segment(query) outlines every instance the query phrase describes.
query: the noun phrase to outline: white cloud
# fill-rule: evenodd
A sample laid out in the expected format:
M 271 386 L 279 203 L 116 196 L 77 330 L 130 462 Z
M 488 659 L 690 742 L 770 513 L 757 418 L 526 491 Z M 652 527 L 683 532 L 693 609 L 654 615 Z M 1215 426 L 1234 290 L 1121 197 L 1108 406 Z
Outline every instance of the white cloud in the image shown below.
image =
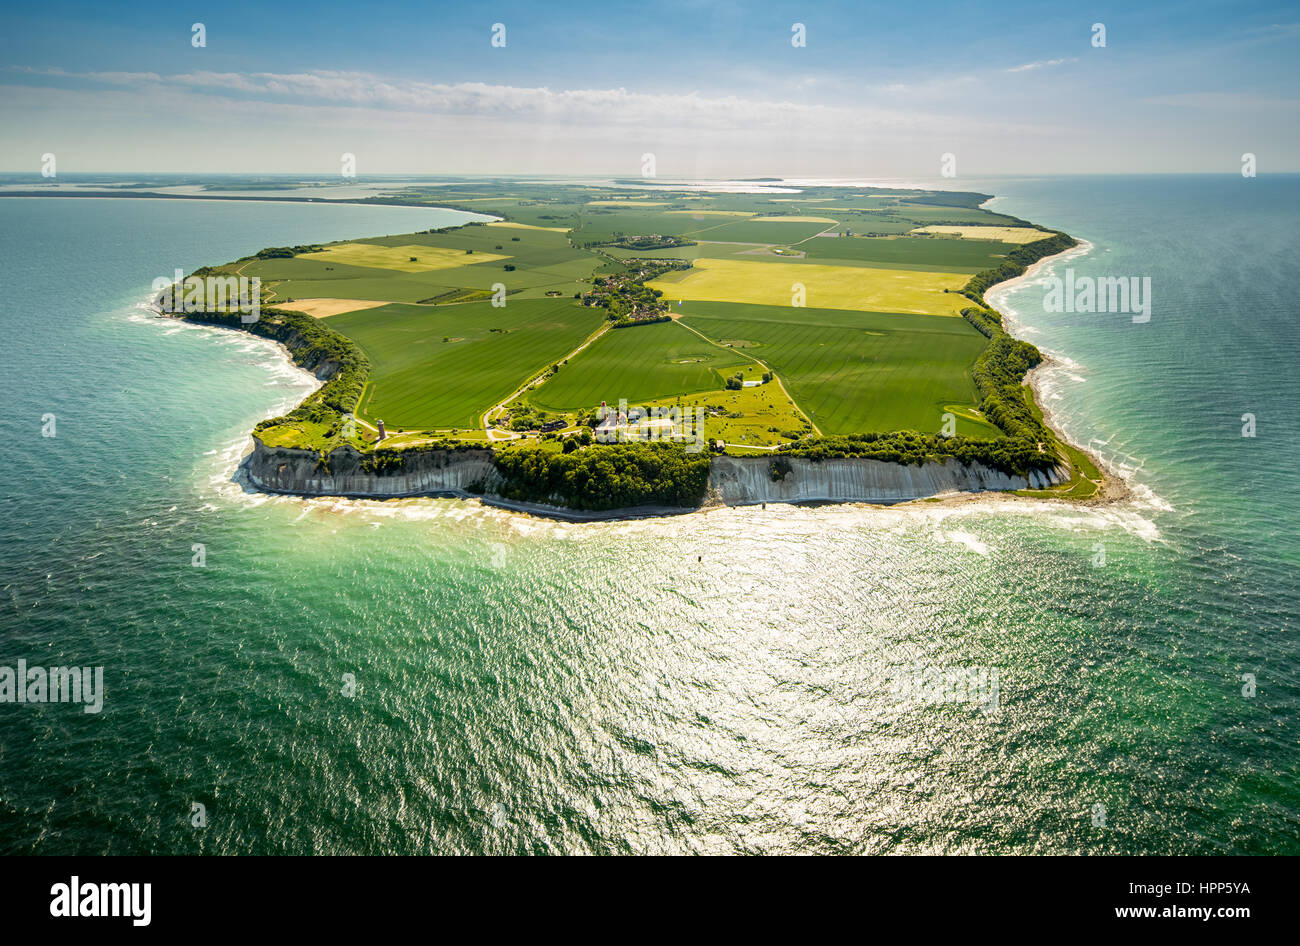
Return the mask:
M 328 173 L 343 152 L 357 153 L 365 172 L 518 173 L 638 173 L 643 152 L 656 152 L 660 175 L 683 177 L 779 174 L 798 176 L 900 176 L 918 180 L 937 173 L 939 156 L 950 151 L 963 157 L 966 174 L 1090 170 L 1133 170 L 1133 154 L 1146 149 L 1167 168 L 1195 170 L 1177 142 L 1198 125 L 1198 108 L 1225 108 L 1223 99 L 1157 98 L 1150 103 L 1190 106 L 1142 116 L 1140 132 L 1113 123 L 1099 140 L 1095 123 L 1077 122 L 1057 110 L 987 108 L 988 94 L 1006 85 L 1005 69 L 978 75 L 928 76 L 891 87 L 858 87 L 852 100 L 810 103 L 698 92 L 643 92 L 621 87 L 562 89 L 471 82 L 435 83 L 340 71 L 257 73 L 198 71 L 163 76 L 153 72 L 80 72 L 12 68 L 0 72 L 0 167 L 27 168 L 44 152 L 59 152 L 60 169 Z M 1279 151 L 1296 137 L 1290 122 L 1271 122 Z M 159 125 L 164 116 L 166 134 L 141 134 Z M 1150 134 L 1152 120 L 1161 121 L 1161 136 Z
M 638 93 L 622 88 L 555 90 L 545 87 L 521 87 L 478 82 L 440 83 L 384 79 L 367 73 L 326 71 L 287 74 L 194 72 L 163 76 L 150 72 L 97 72 L 73 73 L 62 70 L 26 70 L 22 73 L 115 87 L 151 90 L 182 87 L 209 94 L 228 94 L 265 101 L 347 105 L 386 110 L 488 116 L 535 116 L 549 119 L 629 124 L 672 118 L 683 123 L 710 122 L 732 125 L 783 124 L 798 120 L 820 123 L 846 117 L 845 111 L 834 107 L 748 99 L 736 96 L 706 96 L 696 92 L 681 94 Z M 873 118 L 908 123 L 904 113 L 891 116 L 877 109 Z
M 1069 58 L 1059 58 L 1055 59 L 1034 61 L 1017 66 L 1005 69 L 1004 71 L 1010 73 L 1017 73 L 1031 71 L 1077 61 L 1075 57 Z

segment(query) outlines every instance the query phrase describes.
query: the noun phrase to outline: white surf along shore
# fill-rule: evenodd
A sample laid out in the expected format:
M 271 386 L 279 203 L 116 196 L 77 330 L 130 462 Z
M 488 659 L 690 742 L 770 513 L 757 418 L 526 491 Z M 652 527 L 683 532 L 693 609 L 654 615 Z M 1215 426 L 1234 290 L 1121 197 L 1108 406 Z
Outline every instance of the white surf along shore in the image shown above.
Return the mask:
M 1132 500 L 1139 491 L 1148 505 L 1160 508 L 1168 508 L 1152 491 L 1135 483 L 1133 476 L 1134 468 L 1091 447 L 1097 440 L 1070 428 L 1055 409 L 1056 391 L 1067 383 L 1084 380 L 1077 374 L 1081 367 L 1065 356 L 1044 349 L 1030 336 L 1033 328 L 1014 307 L 1007 305 L 1005 301 L 1015 290 L 1051 275 L 1057 267 L 1071 263 L 1092 253 L 1095 248 L 1091 242 L 1076 238 L 1079 245 L 1035 262 L 1020 276 L 997 284 L 985 292 L 985 300 L 1002 316 L 1004 327 L 1013 337 L 1034 343 L 1043 352 L 1043 361 L 1029 372 L 1025 381 L 1031 388 L 1048 427 L 1061 439 L 1083 452 L 1107 477 L 1096 501 L 1102 503 Z

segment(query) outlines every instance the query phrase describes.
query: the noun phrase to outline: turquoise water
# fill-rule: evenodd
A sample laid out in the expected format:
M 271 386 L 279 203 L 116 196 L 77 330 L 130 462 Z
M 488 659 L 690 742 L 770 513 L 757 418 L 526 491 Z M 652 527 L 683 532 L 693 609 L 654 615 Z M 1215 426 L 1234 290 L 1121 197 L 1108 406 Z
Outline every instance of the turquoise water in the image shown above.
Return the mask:
M 98 716 L 67 705 L 0 705 L 0 850 L 9 853 L 1007 852 L 1298 853 L 1297 537 L 1295 254 L 1297 179 L 1170 178 L 996 181 L 997 208 L 1065 229 L 1092 244 L 1089 253 L 1053 264 L 1084 274 L 1152 276 L 1153 320 L 1043 313 L 1041 286 L 1023 282 L 1001 299 L 1024 334 L 1056 358 L 1041 380 L 1050 411 L 1074 436 L 1135 471 L 1133 501 L 1103 510 L 992 500 L 911 508 L 744 508 L 655 521 L 571 525 L 520 517 L 453 500 L 308 501 L 249 493 L 231 479 L 251 426 L 310 390 L 273 347 L 247 337 L 153 320 L 139 306 L 155 277 L 276 245 L 424 229 L 458 219 L 449 212 L 343 206 L 49 199 L 0 200 L 0 323 L 5 335 L 0 542 L 0 665 L 103 665 L 106 697 Z M 900 666 L 996 668 L 1000 710 L 902 700 L 890 687 Z M 1258 437 L 1242 439 L 1240 414 L 1257 414 Z M 57 437 L 40 436 L 45 413 L 57 416 Z M 206 806 L 206 828 L 189 823 L 194 802 Z M 1256 696 L 1243 697 L 1241 674 L 1256 674 Z M 206 546 L 206 568 L 192 567 L 193 543 Z

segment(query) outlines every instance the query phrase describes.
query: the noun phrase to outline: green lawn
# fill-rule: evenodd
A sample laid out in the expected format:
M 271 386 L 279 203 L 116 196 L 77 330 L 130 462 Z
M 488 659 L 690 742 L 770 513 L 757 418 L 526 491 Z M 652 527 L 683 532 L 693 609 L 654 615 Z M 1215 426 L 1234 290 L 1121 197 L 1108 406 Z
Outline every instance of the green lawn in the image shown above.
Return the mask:
M 533 390 L 527 397 L 533 404 L 545 410 L 562 411 L 595 408 L 603 400 L 613 406 L 623 397 L 632 405 L 699 392 L 722 390 L 725 376 L 752 362 L 741 354 L 721 350 L 678 324 L 666 322 L 649 325 L 610 330 L 543 385 Z
M 928 270 L 971 274 L 1000 265 L 1005 255 L 1016 249 L 1015 245 L 996 241 L 903 237 L 818 237 L 804 242 L 797 247 L 811 260 L 832 263 L 862 262 Z
M 570 300 L 512 300 L 502 309 L 485 302 L 436 307 L 395 304 L 331 317 L 326 324 L 358 342 L 372 362 L 373 370 L 360 411 L 368 419 L 382 418 L 390 430 L 479 426 L 483 411 L 507 396 L 531 375 L 568 354 L 603 323 L 602 312 L 577 306 Z
M 956 432 L 987 439 L 1002 435 L 995 427 L 968 415 L 978 400 L 969 369 L 987 341 L 962 318 L 700 302 L 685 304 L 679 310 L 685 323 L 717 342 L 732 345 L 772 367 L 798 404 L 826 434 L 907 429 L 939 432 L 942 414 L 950 410 L 957 415 Z

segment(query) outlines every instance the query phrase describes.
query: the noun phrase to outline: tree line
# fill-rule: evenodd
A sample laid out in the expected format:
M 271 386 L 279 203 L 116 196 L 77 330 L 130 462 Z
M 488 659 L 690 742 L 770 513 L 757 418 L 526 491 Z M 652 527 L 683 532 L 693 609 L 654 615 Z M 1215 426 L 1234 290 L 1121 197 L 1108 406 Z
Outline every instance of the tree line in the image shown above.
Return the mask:
M 539 447 L 519 447 L 495 452 L 495 466 L 499 479 L 492 491 L 505 499 L 551 504 L 586 510 L 603 510 L 641 506 L 696 507 L 704 500 L 711 462 L 707 453 L 690 453 L 680 444 L 656 442 L 612 445 L 595 445 L 577 452 L 559 453 Z

